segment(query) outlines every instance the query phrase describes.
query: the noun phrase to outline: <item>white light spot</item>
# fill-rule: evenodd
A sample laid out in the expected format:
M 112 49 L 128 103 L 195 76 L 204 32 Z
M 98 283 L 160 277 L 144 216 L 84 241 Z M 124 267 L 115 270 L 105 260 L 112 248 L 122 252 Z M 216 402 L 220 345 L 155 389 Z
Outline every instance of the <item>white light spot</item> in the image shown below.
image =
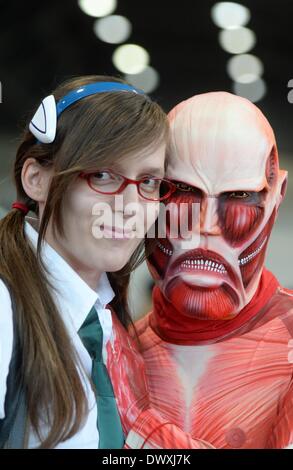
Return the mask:
M 212 7 L 211 12 L 211 16 L 214 23 L 221 28 L 227 29 L 233 27 L 237 27 L 246 25 L 250 19 L 251 15 L 248 8 L 238 3 L 232 2 L 218 2 Z
M 229 75 L 234 81 L 242 83 L 250 83 L 256 81 L 263 73 L 263 65 L 259 58 L 253 55 L 249 54 L 244 54 L 242 55 L 236 55 L 229 59 L 227 66 L 227 71 Z
M 102 17 L 111 14 L 116 9 L 117 5 L 117 0 L 78 0 L 79 7 L 80 7 L 83 12 L 90 16 L 97 17 Z
M 234 82 L 233 85 L 233 92 L 238 95 L 248 99 L 254 103 L 261 100 L 265 95 L 267 90 L 266 84 L 262 78 L 258 78 L 256 81 L 249 83 L 244 83 Z
M 224 30 L 219 33 L 219 41 L 222 48 L 226 51 L 233 54 L 242 54 L 248 52 L 255 46 L 256 42 L 256 37 L 255 33 L 251 30 L 247 28 L 240 27 L 234 28 Z
M 123 16 L 117 15 L 113 15 L 103 18 L 99 19 L 95 21 L 94 26 L 94 31 L 97 37 L 101 40 L 107 43 L 114 44 L 118 44 L 124 42 L 128 39 L 130 35 L 132 30 L 132 26 L 129 20 Z
M 126 74 L 125 79 L 130 83 L 137 88 L 141 89 L 146 93 L 150 93 L 152 92 L 158 87 L 160 79 L 159 74 L 153 67 L 149 66 L 148 65 L 141 73 L 137 74 Z
M 126 74 L 137 74 L 141 72 L 148 66 L 150 58 L 148 53 L 145 49 L 140 46 L 133 44 L 127 44 L 117 47 L 112 57 L 112 60 L 116 68 L 120 71 Z

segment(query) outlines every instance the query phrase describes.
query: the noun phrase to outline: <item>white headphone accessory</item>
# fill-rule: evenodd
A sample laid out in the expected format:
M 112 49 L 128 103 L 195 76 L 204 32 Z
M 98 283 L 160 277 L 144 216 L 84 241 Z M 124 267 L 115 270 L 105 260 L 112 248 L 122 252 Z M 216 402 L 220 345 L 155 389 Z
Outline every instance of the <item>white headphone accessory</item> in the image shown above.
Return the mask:
M 29 124 L 29 131 L 37 138 L 38 142 L 45 143 L 52 143 L 56 137 L 57 120 L 61 113 L 68 107 L 75 102 L 85 97 L 98 93 L 119 91 L 123 91 L 146 95 L 143 91 L 128 85 L 117 82 L 96 82 L 81 87 L 67 94 L 56 103 L 54 95 L 50 95 L 43 99 L 41 103 Z

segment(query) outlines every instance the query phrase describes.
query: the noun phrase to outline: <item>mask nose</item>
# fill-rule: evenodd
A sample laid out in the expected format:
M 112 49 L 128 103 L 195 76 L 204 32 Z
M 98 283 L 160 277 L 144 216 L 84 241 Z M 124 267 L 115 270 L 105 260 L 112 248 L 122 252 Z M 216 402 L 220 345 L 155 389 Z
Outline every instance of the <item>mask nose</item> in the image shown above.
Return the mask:
M 221 234 L 221 230 L 219 225 L 218 206 L 218 198 L 209 196 L 205 197 L 201 204 L 200 221 L 200 234 L 205 235 L 215 236 Z
M 182 212 L 175 204 L 170 211 L 169 221 L 167 223 L 167 235 L 170 242 L 175 250 L 194 249 L 199 247 L 201 242 L 201 236 L 205 238 L 208 236 L 219 236 L 222 232 L 219 224 L 218 203 L 218 198 L 210 196 L 208 196 L 202 199 L 201 203 L 193 206 L 192 211 Z M 188 236 L 184 237 L 182 234 L 182 222 L 186 222 L 187 218 L 188 231 L 187 229 Z M 175 230 L 170 235 L 172 223 L 176 227 L 177 222 L 178 231 Z
M 167 229 L 166 231 L 168 240 L 172 245 L 175 250 L 188 250 L 196 248 L 199 246 L 200 238 L 200 203 L 179 203 L 181 204 L 172 203 L 168 205 L 168 211 L 166 214 L 166 225 Z

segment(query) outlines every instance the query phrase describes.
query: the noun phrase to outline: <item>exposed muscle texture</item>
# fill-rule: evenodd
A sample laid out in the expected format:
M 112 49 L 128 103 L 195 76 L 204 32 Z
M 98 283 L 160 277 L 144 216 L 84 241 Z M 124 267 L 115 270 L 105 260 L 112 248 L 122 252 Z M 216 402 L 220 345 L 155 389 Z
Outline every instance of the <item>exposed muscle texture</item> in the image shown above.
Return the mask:
M 225 239 L 233 246 L 241 246 L 242 243 L 250 239 L 251 236 L 260 224 L 264 215 L 264 211 L 261 207 L 232 202 L 227 200 L 220 209 L 220 222 Z
M 289 345 L 293 335 L 293 292 L 281 290 L 269 276 L 265 283 L 272 282 L 273 294 L 271 288 L 265 296 L 253 300 L 252 311 L 243 311 L 243 322 L 239 321 L 241 314 L 229 325 L 211 325 L 205 329 L 204 322 L 196 321 L 185 322 L 180 330 L 175 320 L 175 312 L 171 312 L 169 304 L 165 305 L 155 299 L 154 310 L 149 315 L 138 322 L 137 326 L 146 368 L 152 407 L 158 410 L 164 416 L 186 432 L 190 432 L 193 437 L 208 442 L 216 448 L 235 449 L 268 448 L 284 448 L 293 443 L 293 390 L 292 385 L 293 363 L 288 361 Z M 162 314 L 168 325 L 159 319 Z M 260 294 L 265 290 L 264 284 Z M 171 317 L 174 319 L 173 329 Z M 167 320 L 168 312 L 171 318 Z M 163 313 L 165 306 L 168 310 Z
M 156 285 L 153 292 L 153 311 L 137 323 L 140 342 L 146 366 L 152 407 L 191 436 L 216 448 L 283 448 L 293 446 L 293 352 L 293 292 L 282 288 L 274 276 L 264 268 L 266 251 L 281 201 L 285 195 L 287 172 L 279 169 L 277 146 L 272 128 L 260 110 L 247 100 L 224 92 L 214 92 L 192 97 L 176 106 L 169 115 L 171 128 L 170 162 L 167 175 L 178 187 L 166 203 L 199 205 L 198 221 L 188 225 L 194 235 L 187 247 L 183 236 L 172 237 L 168 226 L 176 220 L 180 222 L 180 213 L 171 212 L 167 224 L 167 237 L 158 237 L 156 247 L 148 259 L 148 264 Z
M 266 250 L 266 246 L 268 242 L 269 236 L 271 232 L 275 218 L 275 210 L 274 210 L 268 222 L 265 226 L 263 230 L 253 243 L 245 250 L 241 254 L 238 261 L 240 268 L 244 287 L 246 288 L 253 279 L 255 275 L 262 267 L 264 263 L 265 254 Z

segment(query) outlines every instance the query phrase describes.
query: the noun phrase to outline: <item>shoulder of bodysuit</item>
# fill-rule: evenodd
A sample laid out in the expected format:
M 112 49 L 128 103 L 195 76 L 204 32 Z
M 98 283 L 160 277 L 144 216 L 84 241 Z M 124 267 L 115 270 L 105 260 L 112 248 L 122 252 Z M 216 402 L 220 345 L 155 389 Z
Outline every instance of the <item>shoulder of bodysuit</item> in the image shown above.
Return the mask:
M 282 313 L 281 311 L 279 317 L 283 322 L 287 328 L 290 335 L 293 339 L 293 290 L 287 288 L 281 287 L 280 287 L 278 292 L 282 297 L 282 298 L 286 301 L 281 303 L 283 312 L 282 310 Z
M 287 296 L 292 298 L 292 303 L 293 301 L 293 290 L 283 287 L 280 286 L 279 288 L 279 292 L 284 294 L 287 295 Z
M 148 327 L 149 327 L 149 318 L 151 313 L 148 313 L 139 319 L 135 322 L 135 326 L 136 332 L 139 337 L 143 335 Z

